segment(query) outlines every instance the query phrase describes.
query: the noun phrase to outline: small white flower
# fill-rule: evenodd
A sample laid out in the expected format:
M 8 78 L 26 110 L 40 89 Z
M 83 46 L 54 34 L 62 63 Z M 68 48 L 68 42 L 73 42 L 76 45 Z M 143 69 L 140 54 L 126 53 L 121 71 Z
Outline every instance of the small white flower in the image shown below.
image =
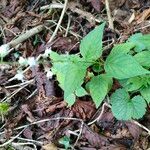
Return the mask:
M 18 61 L 21 66 L 27 66 L 28 64 L 28 63 L 27 59 L 23 58 L 24 57 L 19 57 L 19 60 Z
M 69 56 L 69 52 L 67 51 L 64 53 L 68 56 Z
M 32 67 L 36 66 L 37 62 L 35 58 L 33 57 L 29 57 L 27 61 L 28 61 L 29 66 Z
M 10 48 L 9 44 L 4 44 L 0 46 L 0 57 L 2 58 L 6 56 L 7 55 Z
M 24 76 L 22 71 L 18 71 L 18 72 L 14 77 L 14 79 L 21 80 L 23 83 L 24 81 Z
M 45 51 L 45 53 L 43 55 L 44 58 L 48 57 L 52 51 L 51 48 L 47 48 Z
M 50 71 L 47 71 L 46 76 L 48 79 L 52 79 L 53 75 L 52 71 L 48 70 Z

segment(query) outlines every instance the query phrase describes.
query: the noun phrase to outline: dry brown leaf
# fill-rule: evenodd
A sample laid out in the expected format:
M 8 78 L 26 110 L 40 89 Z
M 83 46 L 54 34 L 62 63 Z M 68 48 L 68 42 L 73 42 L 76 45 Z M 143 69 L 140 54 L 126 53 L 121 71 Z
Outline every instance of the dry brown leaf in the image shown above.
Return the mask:
M 91 145 L 95 147 L 96 148 L 100 148 L 105 145 L 105 146 L 110 144 L 109 141 L 109 139 L 103 136 L 98 134 L 98 133 L 93 132 L 88 126 L 84 125 L 82 132 L 82 137 L 86 139 L 89 143 Z
M 138 18 L 137 21 L 138 25 L 139 24 L 144 21 L 147 20 L 148 17 L 149 19 L 150 15 L 150 8 L 145 10 L 136 18 Z
M 102 147 L 101 149 L 104 150 L 126 150 L 128 149 L 123 146 L 119 145 L 111 145 L 113 144 L 110 145 L 106 147 Z
M 114 121 L 115 119 L 112 113 L 113 112 L 107 111 L 105 112 L 104 112 L 100 119 L 101 120 L 97 120 L 97 125 L 104 129 L 108 130 L 112 130 L 114 128 L 114 124 L 115 122 Z
M 27 128 L 23 131 L 23 135 L 28 139 L 32 139 L 33 134 L 33 130 L 32 132 L 30 128 Z
M 42 150 L 57 150 L 57 147 L 52 143 L 48 143 L 50 144 L 47 144 L 43 146 L 42 145 Z
M 52 46 L 52 49 L 57 49 L 57 51 L 59 51 L 63 52 L 68 51 L 68 52 L 72 50 L 74 51 L 78 50 L 79 45 L 77 41 L 77 39 L 76 41 L 74 37 L 58 37 L 56 41 Z
M 77 100 L 74 105 L 73 104 L 72 110 L 78 118 L 80 118 L 84 120 L 88 119 L 92 119 L 91 118 L 94 114 L 96 111 L 96 109 L 94 105 L 91 101 L 87 101 Z
M 101 4 L 101 0 L 87 0 L 92 3 L 91 4 L 93 7 L 97 12 L 100 12 Z
M 142 131 L 140 127 L 137 125 L 131 122 L 127 122 L 125 123 L 129 130 L 129 131 L 135 140 L 139 140 L 138 139 Z

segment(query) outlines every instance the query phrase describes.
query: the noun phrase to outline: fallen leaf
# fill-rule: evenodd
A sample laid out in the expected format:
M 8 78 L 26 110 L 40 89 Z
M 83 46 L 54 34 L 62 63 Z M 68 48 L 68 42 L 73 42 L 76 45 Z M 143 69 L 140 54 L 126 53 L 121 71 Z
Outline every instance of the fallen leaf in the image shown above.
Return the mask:
M 28 120 L 31 122 L 35 121 L 35 118 L 33 116 L 29 106 L 26 104 L 25 104 L 21 106 L 21 110 L 26 114 L 28 115 Z
M 58 150 L 58 148 L 52 143 L 48 143 L 50 144 L 47 144 L 43 146 L 42 147 L 43 150 Z
M 135 139 L 133 140 L 138 140 L 140 135 L 142 131 L 140 127 L 137 125 L 133 123 L 128 121 L 129 122 L 125 122 L 126 126 L 128 127 L 129 131 L 133 137 Z
M 23 134 L 26 138 L 31 139 L 32 139 L 33 134 L 33 130 L 32 132 L 30 128 L 26 128 L 23 132 Z
M 90 145 L 94 146 L 96 148 L 100 148 L 105 145 L 105 146 L 110 144 L 109 140 L 110 139 L 105 137 L 101 135 L 99 135 L 99 134 L 92 131 L 88 126 L 84 125 L 82 132 L 82 138 L 84 138 L 88 141 Z
M 75 113 L 76 117 L 80 118 L 84 120 L 88 119 L 92 119 L 91 118 L 94 114 L 96 111 L 96 109 L 94 105 L 91 101 L 87 101 L 77 100 L 73 106 L 72 109 L 73 112 Z
M 114 128 L 115 120 L 114 116 L 113 116 L 112 112 L 107 109 L 105 112 L 104 110 L 104 112 L 99 120 L 97 120 L 97 125 L 99 126 L 104 130 L 110 130 L 110 131 Z
M 91 2 L 92 7 L 98 12 L 100 12 L 101 6 L 101 0 L 88 0 L 88 2 Z
M 100 148 L 103 150 L 127 150 L 127 148 L 121 145 L 116 145 L 111 144 L 108 146 Z
M 59 37 L 55 40 L 57 41 L 52 45 L 52 49 L 57 49 L 57 51 L 65 52 L 66 51 L 70 52 L 71 50 L 76 51 L 78 50 L 79 46 L 79 44 L 77 40 L 74 39 L 76 38 L 70 37 Z

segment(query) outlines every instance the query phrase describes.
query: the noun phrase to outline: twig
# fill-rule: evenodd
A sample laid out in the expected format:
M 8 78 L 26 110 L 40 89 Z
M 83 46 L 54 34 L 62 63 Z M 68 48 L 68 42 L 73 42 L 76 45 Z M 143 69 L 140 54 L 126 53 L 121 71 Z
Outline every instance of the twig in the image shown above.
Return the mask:
M 40 7 L 40 10 L 53 9 L 57 9 L 57 8 L 61 9 L 65 6 L 63 4 L 57 3 L 54 3 Z
M 83 37 L 78 34 L 74 32 L 69 30 L 69 33 L 76 37 L 78 39 Z M 51 22 L 57 25 L 59 23 L 57 23 L 53 20 L 48 21 L 50 20 L 48 20 L 46 21 L 50 23 Z M 68 30 L 66 29 L 62 26 L 60 24 L 60 28 L 66 31 Z
M 30 98 L 36 94 L 38 90 L 36 88 L 27 98 L 26 100 L 30 99 Z
M 33 28 L 20 35 L 19 36 L 19 37 L 15 39 L 8 43 L 8 44 L 10 47 L 14 47 L 23 42 L 32 36 L 40 32 L 44 29 L 45 29 L 44 25 L 40 25 L 38 26 Z
M 35 80 L 30 80 L 30 82 L 27 82 L 27 83 L 23 85 L 19 88 L 14 91 L 8 96 L 4 97 L 1 101 L 2 102 L 6 100 L 8 101 L 10 99 L 20 91 L 26 87 L 27 86 Z
M 54 32 L 53 33 L 49 41 L 48 42 L 48 43 L 52 42 L 52 41 L 57 33 L 58 30 L 60 25 L 61 25 L 62 20 L 64 16 L 67 6 L 68 2 L 68 0 L 65 0 L 64 6 L 59 20 Z
M 73 146 L 74 148 L 76 146 L 81 136 L 83 128 L 84 123 L 82 121 L 81 124 L 80 131 L 76 140 Z
M 95 22 L 99 23 L 104 20 L 100 18 L 101 19 L 96 19 L 95 16 L 94 16 L 90 13 L 80 9 L 76 7 L 76 3 L 74 2 L 70 2 L 69 5 L 69 7 L 71 11 L 76 13 L 80 15 L 82 17 L 87 19 L 87 22 L 88 20 L 91 24 L 95 24 Z
M 20 132 L 18 133 L 20 134 L 18 134 L 11 139 L 4 143 L 0 145 L 0 147 L 4 147 L 9 144 L 22 134 L 22 132 L 26 129 L 24 129 Z
M 63 120 L 73 120 L 78 121 L 82 123 L 82 121 L 84 125 L 84 123 L 82 119 L 75 118 L 63 117 L 59 117 L 57 118 L 45 119 L 33 122 L 29 124 L 18 127 L 14 129 L 14 131 L 21 130 L 19 129 L 24 129 L 32 125 L 40 124 L 41 123 L 50 121 Z M 5 133 L 5 131 L 1 132 L 0 131 L 0 135 L 6 134 Z
M 102 116 L 104 112 L 105 108 L 106 105 L 107 107 L 107 103 L 106 102 L 102 105 L 102 109 L 100 115 L 92 121 L 87 124 L 90 125 L 101 119 Z
M 107 13 L 108 20 L 110 29 L 114 30 L 114 26 L 112 16 L 111 18 L 111 13 L 109 5 L 109 0 L 105 0 L 106 9 Z
M 137 125 L 143 129 L 148 132 L 149 136 L 150 134 L 150 130 L 138 122 L 134 120 L 130 121 Z
M 63 117 L 59 117 L 57 118 L 45 119 L 33 122 L 29 124 L 18 127 L 13 130 L 17 130 L 25 128 L 30 126 L 33 125 L 41 123 L 50 121 L 63 120 L 73 120 L 81 122 L 83 122 L 83 120 L 81 119 L 75 118 Z M 1 132 L 0 134 L 2 134 Z
M 41 146 L 42 144 L 43 146 L 43 142 L 30 139 L 23 138 L 21 137 L 17 137 L 16 139 L 24 141 L 33 142 L 31 143 L 36 143 L 36 144 Z M 11 138 L 13 138 L 12 136 Z
M 6 89 L 19 87 L 27 84 L 30 84 L 35 80 L 33 79 L 30 80 L 19 84 L 9 86 L 5 86 Z
M 148 24 L 142 27 L 136 28 L 135 27 L 134 32 L 136 32 L 146 28 L 150 27 L 150 21 L 145 22 Z
M 66 30 L 65 37 L 67 37 L 70 25 L 71 21 L 71 17 L 68 15 L 68 22 Z
M 24 143 L 20 143 L 16 142 L 18 143 L 12 142 L 12 146 L 16 147 L 21 146 L 27 145 L 31 145 L 35 148 L 32 150 L 37 150 L 36 145 L 34 143 L 28 142 Z M 19 149 L 20 149 L 20 148 L 19 147 Z

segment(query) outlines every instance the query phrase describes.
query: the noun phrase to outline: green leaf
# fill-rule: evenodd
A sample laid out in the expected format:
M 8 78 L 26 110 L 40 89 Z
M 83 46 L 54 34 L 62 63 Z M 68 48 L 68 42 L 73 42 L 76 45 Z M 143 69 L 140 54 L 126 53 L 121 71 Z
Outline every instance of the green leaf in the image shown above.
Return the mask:
M 80 87 L 83 82 L 84 82 L 84 78 L 86 74 L 86 67 L 84 67 L 81 63 L 80 66 L 81 64 L 80 68 L 79 65 L 75 64 L 71 64 L 69 65 L 68 66 L 67 71 L 65 76 L 64 83 L 64 90 L 67 96 L 68 95 L 76 91 L 78 87 Z
M 76 98 L 75 94 L 71 93 L 73 94 L 67 95 L 64 93 L 64 99 L 68 104 L 68 106 L 72 106 L 75 102 Z
M 93 71 L 98 73 L 104 70 L 103 69 L 99 64 L 94 64 L 92 67 Z
M 138 33 L 133 35 L 127 40 L 131 42 L 132 42 L 136 45 L 135 50 L 137 52 L 139 52 L 146 49 L 149 50 L 150 50 L 150 41 L 149 43 L 150 39 L 150 34 L 144 35 L 140 34 L 142 33 Z
M 52 60 L 53 67 L 51 68 L 53 73 L 56 74 L 57 78 L 58 82 L 59 80 L 60 85 L 63 90 L 67 90 L 69 94 L 70 94 L 83 83 L 83 79 L 86 73 L 86 68 L 87 68 L 92 64 L 87 62 L 84 59 L 79 57 L 80 56 L 74 55 L 60 55 L 54 52 L 51 52 L 50 56 Z
M 79 56 L 75 55 L 60 55 L 54 52 L 52 52 L 51 51 L 50 56 L 52 60 L 53 67 L 51 69 L 54 74 L 56 74 L 57 80 L 59 81 L 60 87 L 64 90 L 65 100 L 70 102 L 69 103 L 71 106 L 71 100 L 70 95 L 76 91 L 82 84 L 84 82 L 84 78 L 86 74 L 87 68 L 92 64 L 88 62 L 86 62 L 84 58 L 80 58 Z
M 121 54 L 111 54 L 108 56 L 104 65 L 105 70 L 107 73 L 108 74 L 113 77 L 119 79 L 124 79 L 133 77 L 141 75 L 144 75 L 150 73 L 150 72 L 142 67 L 133 57 L 128 54 L 123 54 L 119 53 Z
M 104 99 L 106 95 L 108 92 L 110 84 L 112 85 L 112 79 L 110 78 L 105 74 L 102 75 L 94 76 L 88 84 L 91 96 L 97 108 L 98 107 L 99 107 L 101 103 Z
M 65 136 L 63 137 L 59 140 L 60 145 L 61 144 L 63 144 L 66 150 L 70 147 L 70 138 L 66 136 Z
M 143 85 L 143 81 L 142 83 L 141 77 L 134 77 L 133 78 L 129 78 L 129 79 L 125 81 L 127 82 L 124 82 L 124 84 L 121 85 L 127 90 L 130 91 L 134 91 L 140 89 Z
M 135 44 L 130 42 L 128 42 L 124 43 L 115 45 L 111 51 L 111 56 L 113 53 L 113 55 L 117 54 L 115 55 L 120 54 L 126 54 L 130 52 L 130 50 L 134 48 L 135 46 Z
M 75 91 L 76 96 L 80 97 L 84 96 L 88 94 L 84 88 L 80 87 Z
M 115 117 L 120 120 L 126 120 L 137 119 L 142 118 L 146 111 L 146 103 L 144 99 L 140 96 L 136 96 L 134 97 L 130 100 L 129 94 L 123 89 L 119 89 L 114 92 L 116 93 L 113 93 L 111 97 L 112 111 Z
M 9 108 L 9 104 L 4 102 L 3 102 L 1 103 L 0 104 L 0 111 L 2 114 L 6 114 L 7 113 Z
M 120 81 L 120 82 L 123 87 L 128 91 L 133 91 L 140 90 L 144 88 L 146 88 L 150 86 L 150 76 L 148 75 L 143 75 L 145 76 L 140 76 L 127 79 L 123 81 L 124 80 Z
M 140 52 L 135 55 L 134 56 L 134 57 L 138 63 L 145 67 L 149 67 L 150 69 L 150 51 L 144 51 Z
M 81 54 L 85 59 L 90 60 L 95 60 L 99 58 L 102 54 L 102 44 L 103 32 L 105 24 L 106 23 L 102 23 L 102 24 L 93 30 L 81 40 L 80 49 Z
M 144 88 L 141 90 L 140 91 L 140 92 L 143 97 L 147 102 L 148 103 L 150 103 L 150 86 L 146 88 Z

